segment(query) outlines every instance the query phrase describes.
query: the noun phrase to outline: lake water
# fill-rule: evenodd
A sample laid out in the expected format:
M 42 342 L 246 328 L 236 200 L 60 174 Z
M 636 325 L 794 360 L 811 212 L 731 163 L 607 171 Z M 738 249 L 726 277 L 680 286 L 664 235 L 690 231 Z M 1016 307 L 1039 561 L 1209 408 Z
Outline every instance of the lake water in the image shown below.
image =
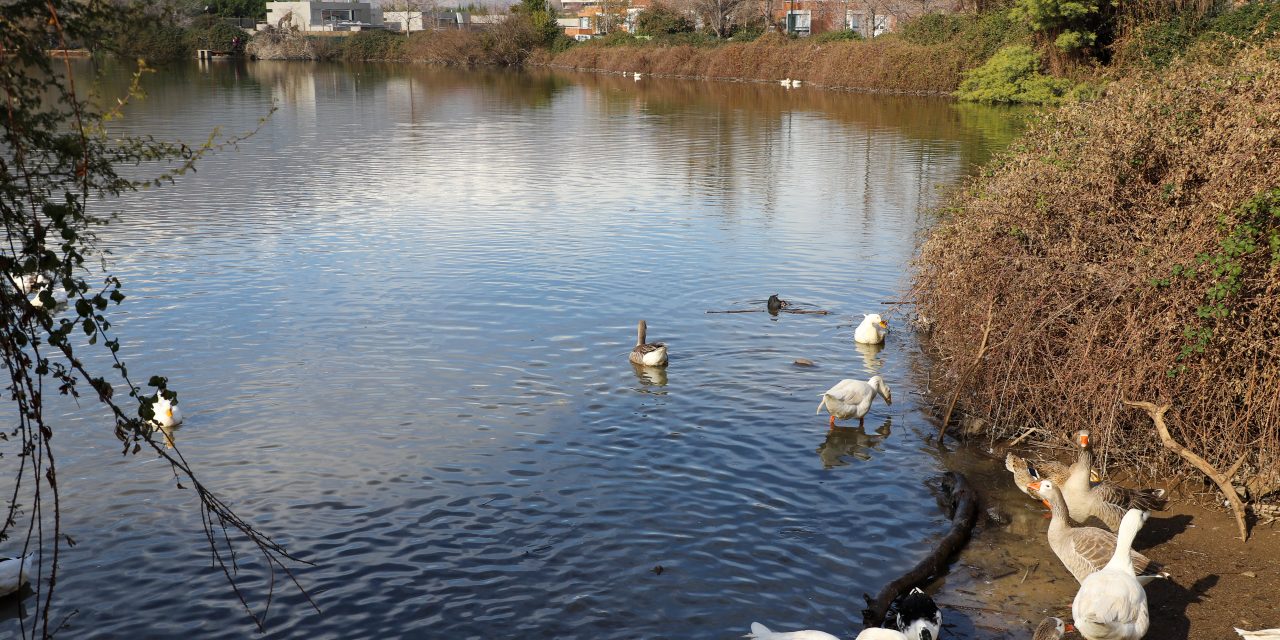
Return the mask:
M 917 392 L 921 353 L 897 307 L 930 205 L 1009 141 L 1017 125 L 1010 114 L 932 99 L 860 95 L 776 86 L 581 75 L 258 62 L 179 67 L 146 76 L 147 99 L 131 106 L 117 129 L 200 143 L 218 126 L 223 136 L 252 130 L 274 105 L 279 108 L 253 137 L 202 162 L 178 183 L 113 202 L 122 219 L 100 234 L 129 297 L 114 315 L 131 371 L 168 375 L 187 419 L 174 439 L 210 485 L 240 513 L 314 566 L 297 572 L 324 612 L 316 614 L 290 588 L 279 585 L 267 626 L 271 638 L 733 638 L 755 619 L 780 629 L 817 628 L 852 637 L 860 626 L 861 598 L 918 560 L 948 525 L 926 483 L 946 466 Z M 62 556 L 59 615 L 73 611 L 68 637 L 253 637 L 250 623 L 208 556 L 191 492 L 177 490 L 167 466 L 147 454 L 123 457 L 100 412 L 67 404 L 57 423 L 64 527 L 79 543 Z M 813 415 L 819 394 L 839 379 L 879 373 L 893 389 L 893 406 L 876 401 L 864 427 L 828 431 L 825 415 Z M 672 353 L 665 373 L 635 371 L 626 358 L 641 318 Z M 880 352 L 855 346 L 852 328 L 866 311 L 888 313 L 893 333 Z M 764 299 L 772 293 L 822 314 L 764 314 Z M 7 603 L 5 631 L 14 634 L 19 604 Z M 950 637 L 967 637 L 974 627 L 958 615 Z M 128 75 L 113 70 L 104 86 L 118 92 Z M 245 575 L 260 576 L 262 563 L 245 557 Z

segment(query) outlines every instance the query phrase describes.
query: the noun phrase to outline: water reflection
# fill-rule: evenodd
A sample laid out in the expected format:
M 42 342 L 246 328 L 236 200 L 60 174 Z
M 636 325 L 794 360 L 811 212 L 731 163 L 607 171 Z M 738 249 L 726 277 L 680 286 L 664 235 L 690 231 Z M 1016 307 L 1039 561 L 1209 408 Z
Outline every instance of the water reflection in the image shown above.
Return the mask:
M 863 370 L 872 376 L 879 374 L 884 365 L 884 360 L 879 357 L 880 352 L 885 348 L 885 343 L 871 344 L 854 341 L 853 344 L 862 357 L 863 363 Z
M 816 450 L 825 470 L 851 464 L 850 458 L 862 461 L 868 461 L 872 459 L 871 451 L 880 451 L 882 442 L 891 435 L 892 418 L 888 417 L 872 434 L 867 434 L 863 427 L 836 427 L 829 430 L 823 443 L 818 446 Z
M 666 366 L 654 367 L 637 364 L 629 362 L 637 379 L 641 383 L 643 387 L 663 387 L 667 385 L 668 379 Z

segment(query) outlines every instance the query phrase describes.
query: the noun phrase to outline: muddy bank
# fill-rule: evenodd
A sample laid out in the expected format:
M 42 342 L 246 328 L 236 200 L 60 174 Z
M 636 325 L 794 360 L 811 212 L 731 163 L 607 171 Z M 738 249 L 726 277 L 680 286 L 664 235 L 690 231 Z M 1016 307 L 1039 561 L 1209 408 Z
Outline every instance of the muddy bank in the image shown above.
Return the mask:
M 982 512 L 996 511 L 1001 518 L 983 517 L 969 544 L 952 565 L 951 573 L 930 588 L 944 612 L 948 632 L 959 636 L 1000 640 L 1024 640 L 1042 617 L 1055 616 L 1070 620 L 1070 604 L 1079 586 L 1048 547 L 1046 509 L 1017 490 L 997 455 L 969 447 L 946 455 L 947 466 L 964 472 L 980 494 Z M 1235 524 L 1230 512 L 1196 506 L 1197 494 L 1175 492 L 1168 511 L 1154 512 L 1134 544 L 1144 554 L 1165 565 L 1174 580 L 1155 583 L 1147 588 L 1152 624 L 1147 638 L 1162 640 L 1222 640 L 1233 636 L 1232 627 L 1251 629 L 1280 627 L 1280 601 L 1273 596 L 1280 591 L 1280 525 L 1256 525 L 1248 543 L 1235 538 Z

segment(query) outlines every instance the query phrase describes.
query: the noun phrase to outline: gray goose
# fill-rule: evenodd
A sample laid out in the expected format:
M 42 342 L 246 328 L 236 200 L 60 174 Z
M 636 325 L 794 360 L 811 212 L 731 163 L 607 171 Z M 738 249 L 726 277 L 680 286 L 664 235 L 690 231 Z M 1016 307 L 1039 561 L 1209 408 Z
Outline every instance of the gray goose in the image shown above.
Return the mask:
M 664 343 L 646 343 L 646 336 L 647 326 L 645 320 L 640 320 L 637 329 L 637 343 L 629 355 L 630 362 L 644 366 L 664 366 L 668 364 L 667 347 Z
M 1037 495 L 1049 503 L 1052 514 L 1047 536 L 1050 546 L 1059 559 L 1078 581 L 1082 582 L 1084 578 L 1106 566 L 1114 553 L 1117 542 L 1117 534 L 1095 527 L 1069 527 L 1067 509 L 1060 490 L 1050 480 L 1042 480 L 1028 485 Z M 1130 550 L 1130 557 L 1139 582 L 1145 584 L 1155 579 L 1168 577 L 1167 573 L 1160 571 L 1160 566 L 1138 552 Z
M 1074 630 L 1073 626 L 1065 624 L 1062 619 L 1055 617 L 1049 617 L 1042 620 L 1033 633 L 1032 640 L 1061 640 L 1066 632 Z
M 1090 482 L 1094 460 L 1088 430 L 1077 430 L 1072 438 L 1079 451 L 1077 460 L 1070 468 L 1068 476 L 1060 485 L 1070 518 L 1079 523 L 1085 522 L 1090 516 L 1097 517 L 1112 531 L 1116 531 L 1125 512 L 1130 509 L 1147 511 L 1164 509 L 1167 502 L 1164 489 L 1131 489 L 1104 482 L 1094 485 Z

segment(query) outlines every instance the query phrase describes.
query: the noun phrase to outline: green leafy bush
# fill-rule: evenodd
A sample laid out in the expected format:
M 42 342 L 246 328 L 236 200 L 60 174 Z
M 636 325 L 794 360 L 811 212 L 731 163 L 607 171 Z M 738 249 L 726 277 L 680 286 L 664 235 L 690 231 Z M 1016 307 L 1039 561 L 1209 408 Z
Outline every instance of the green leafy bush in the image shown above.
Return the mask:
M 377 60 L 402 60 L 405 41 L 404 35 L 379 30 L 356 32 L 342 39 L 340 46 L 342 59 L 348 61 Z
M 1004 103 L 1057 104 L 1071 88 L 1071 83 L 1064 79 L 1047 76 L 1040 72 L 1040 57 L 1031 47 L 1024 45 L 1015 45 L 1002 48 L 985 64 L 967 73 L 955 95 L 963 100 L 991 104 Z
M 186 57 L 189 53 L 185 40 L 185 34 L 182 28 L 153 19 L 144 19 L 121 24 L 114 35 L 113 48 L 117 53 L 128 58 L 145 60 L 151 64 L 165 63 Z
M 655 3 L 638 14 L 636 22 L 638 34 L 655 36 L 667 34 L 688 33 L 695 31 L 694 23 L 685 15 L 663 4 Z
M 185 49 L 190 53 L 198 49 L 209 49 L 223 51 L 232 50 L 235 38 L 239 38 L 242 45 L 249 39 L 249 34 L 242 29 L 228 23 L 223 19 L 212 16 L 204 16 L 195 20 L 185 33 L 183 40 Z
M 1017 0 L 1013 10 L 1014 16 L 1027 22 L 1035 31 L 1044 33 L 1049 36 L 1060 50 L 1070 53 L 1094 44 L 1097 35 L 1092 24 L 1099 15 L 1099 0 Z

